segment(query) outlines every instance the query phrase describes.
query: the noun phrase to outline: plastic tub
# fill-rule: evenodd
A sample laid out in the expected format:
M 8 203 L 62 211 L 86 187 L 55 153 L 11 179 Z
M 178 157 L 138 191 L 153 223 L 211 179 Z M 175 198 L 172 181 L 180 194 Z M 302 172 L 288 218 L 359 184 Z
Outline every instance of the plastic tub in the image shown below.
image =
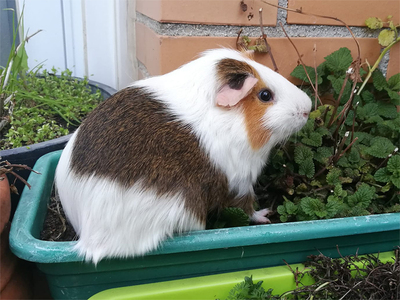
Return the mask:
M 390 251 L 400 244 L 400 213 L 315 221 L 252 226 L 200 231 L 181 235 L 167 241 L 157 250 L 144 256 L 133 259 L 113 259 L 101 261 L 96 267 L 90 263 L 85 263 L 72 248 L 76 242 L 54 242 L 42 241 L 38 239 L 47 210 L 47 205 L 52 189 L 55 170 L 61 151 L 57 151 L 45 155 L 38 160 L 34 168 L 42 175 L 31 173 L 29 180 L 33 188 L 24 190 L 12 224 L 10 239 L 11 250 L 20 258 L 37 263 L 38 268 L 46 274 L 53 297 L 57 299 L 86 299 L 99 292 L 111 288 L 164 281 L 212 274 L 281 265 L 283 258 L 289 263 L 299 263 L 306 260 L 307 255 L 316 254 L 320 251 L 331 257 L 337 257 L 336 244 L 343 255 L 353 254 L 357 252 L 361 254 Z

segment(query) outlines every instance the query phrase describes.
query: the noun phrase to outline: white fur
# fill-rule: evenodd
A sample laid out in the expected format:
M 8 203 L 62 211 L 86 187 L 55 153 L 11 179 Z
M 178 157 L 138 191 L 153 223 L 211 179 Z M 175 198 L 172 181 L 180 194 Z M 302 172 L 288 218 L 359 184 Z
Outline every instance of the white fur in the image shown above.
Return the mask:
M 167 197 L 154 197 L 155 193 L 150 190 L 144 190 L 140 183 L 136 184 L 127 190 L 121 187 L 118 183 L 112 182 L 104 178 L 99 178 L 94 175 L 89 177 L 79 177 L 71 171 L 65 173 L 64 170 L 69 170 L 69 159 L 71 155 L 71 149 L 77 133 L 72 136 L 71 141 L 63 151 L 56 173 L 57 190 L 63 205 L 65 212 L 79 237 L 76 248 L 80 255 L 96 263 L 103 257 L 126 257 L 136 255 L 142 255 L 156 248 L 160 242 L 172 236 L 174 232 L 179 232 L 204 229 L 205 225 L 197 221 L 195 217 L 184 208 L 184 201 L 180 195 L 174 195 Z
M 153 94 L 156 99 L 163 101 L 182 122 L 189 125 L 195 135 L 199 138 L 201 146 L 216 166 L 227 175 L 230 190 L 240 196 L 253 192 L 253 185 L 266 162 L 269 152 L 274 145 L 288 138 L 290 134 L 300 129 L 305 123 L 311 107 L 311 101 L 305 94 L 280 75 L 264 66 L 246 58 L 235 50 L 219 49 L 206 52 L 203 56 L 166 75 L 150 78 L 134 83 L 131 87 L 142 87 Z M 82 255 L 96 262 L 104 257 L 120 257 L 140 255 L 157 247 L 160 242 L 175 232 L 203 229 L 204 225 L 184 209 L 184 202 L 180 194 L 156 198 L 150 189 L 144 192 L 139 183 L 127 190 L 117 184 L 96 176 L 80 178 L 71 172 L 69 164 L 72 147 L 75 141 L 76 132 L 62 154 L 56 173 L 56 184 L 65 212 L 80 237 L 77 248 Z M 249 142 L 242 111 L 236 107 L 228 109 L 216 106 L 216 92 L 221 88 L 216 80 L 216 71 L 215 66 L 222 58 L 231 58 L 246 62 L 256 69 L 262 79 L 274 94 L 274 105 L 268 110 L 263 119 L 263 125 L 272 132 L 269 142 L 259 150 L 253 150 Z M 261 214 L 255 214 L 254 218 L 262 218 Z

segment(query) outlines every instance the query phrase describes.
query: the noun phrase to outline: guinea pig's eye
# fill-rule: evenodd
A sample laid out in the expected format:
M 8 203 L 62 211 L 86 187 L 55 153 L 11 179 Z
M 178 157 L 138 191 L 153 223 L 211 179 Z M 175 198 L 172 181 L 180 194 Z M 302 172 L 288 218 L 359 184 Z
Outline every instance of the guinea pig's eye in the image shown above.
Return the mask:
M 273 97 L 272 98 L 272 93 L 271 91 L 267 89 L 264 89 L 259 92 L 258 97 L 262 102 L 266 102 L 270 101 Z

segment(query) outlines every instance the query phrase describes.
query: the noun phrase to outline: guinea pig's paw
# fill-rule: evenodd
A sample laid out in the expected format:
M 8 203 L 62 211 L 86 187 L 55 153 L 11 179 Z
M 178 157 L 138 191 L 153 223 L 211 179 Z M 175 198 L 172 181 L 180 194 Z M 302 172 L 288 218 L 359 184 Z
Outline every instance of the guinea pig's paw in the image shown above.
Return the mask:
M 271 222 L 267 217 L 271 212 L 272 211 L 267 208 L 257 211 L 254 212 L 250 219 L 251 221 L 252 222 L 256 224 L 271 224 Z

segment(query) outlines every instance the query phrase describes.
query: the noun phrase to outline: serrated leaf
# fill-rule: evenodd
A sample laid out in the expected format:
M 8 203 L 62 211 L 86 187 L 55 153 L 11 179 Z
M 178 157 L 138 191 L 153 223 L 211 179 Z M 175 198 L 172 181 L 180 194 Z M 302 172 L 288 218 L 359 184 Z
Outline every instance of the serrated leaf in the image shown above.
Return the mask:
M 396 186 L 399 190 L 400 188 L 400 177 L 397 177 L 397 178 L 393 176 L 391 177 L 391 181 L 395 187 Z
M 371 29 L 379 29 L 383 27 L 383 23 L 381 19 L 376 17 L 371 17 L 366 20 L 365 21 L 366 26 Z
M 314 176 L 315 172 L 315 168 L 313 160 L 312 159 L 308 159 L 302 162 L 299 167 L 299 174 L 307 176 L 308 178 L 312 178 Z
M 327 217 L 330 218 L 331 218 L 337 215 L 342 209 L 343 205 L 341 201 L 336 197 L 331 195 L 331 196 L 328 197 L 326 206 L 325 206 L 327 213 Z
M 400 91 L 400 73 L 397 73 L 389 78 L 388 82 L 388 86 L 391 90 L 396 91 Z
M 397 117 L 398 115 L 397 109 L 395 105 L 379 102 L 378 105 L 378 109 L 377 113 L 381 116 L 389 119 L 393 119 Z
M 375 188 L 372 187 L 365 183 L 362 183 L 358 188 L 356 192 L 351 196 L 348 197 L 348 201 L 349 205 L 353 207 L 357 205 L 359 205 L 364 208 L 367 208 L 371 202 L 375 195 Z
M 291 73 L 290 75 L 299 79 L 305 82 L 310 83 L 310 82 L 302 65 L 298 65 Z M 315 83 L 315 69 L 309 66 L 305 66 L 306 69 L 308 74 L 309 75 L 312 82 L 313 83 Z M 318 84 L 321 84 L 322 82 L 322 78 L 320 74 L 318 72 Z
M 371 155 L 378 158 L 383 158 L 387 157 L 390 153 L 392 153 L 395 148 L 395 147 L 392 142 L 388 139 L 387 138 L 378 136 L 378 137 L 373 138 L 370 143 L 371 145 L 370 147 L 366 149 L 367 154 Z
M 335 186 L 339 184 L 341 184 L 340 177 L 342 174 L 341 170 L 337 168 L 332 168 L 329 172 L 326 177 L 327 182 L 329 185 L 333 185 Z
M 306 137 L 302 138 L 301 142 L 309 146 L 320 147 L 322 144 L 322 135 L 317 132 L 311 132 L 308 137 Z
M 306 197 L 301 199 L 300 205 L 302 209 L 307 215 L 312 216 L 316 215 L 317 216 L 321 218 L 325 217 L 327 214 L 327 210 L 326 212 L 325 205 L 319 200 L 314 198 L 308 197 Z
M 287 222 L 288 218 L 288 216 L 286 215 L 281 215 L 280 217 L 280 221 L 284 223 Z
M 393 30 L 389 29 L 385 29 L 380 32 L 378 37 L 378 41 L 381 46 L 386 47 L 392 43 L 394 41 L 395 37 L 395 33 Z
M 375 102 L 375 97 L 371 92 L 367 91 L 363 91 L 361 94 L 363 100 L 365 104 L 373 102 Z
M 327 78 L 330 81 L 335 92 L 335 93 L 339 95 L 343 85 L 345 77 L 344 75 L 340 77 L 336 77 L 333 75 L 328 75 Z M 351 89 L 351 85 L 349 81 L 347 81 L 343 93 L 343 95 L 345 95 L 349 93 Z
M 221 213 L 221 214 L 220 218 L 226 222 L 225 228 L 226 227 L 249 226 L 250 219 L 248 215 L 241 209 L 237 207 L 229 207 L 224 209 Z
M 284 203 L 285 209 L 286 207 L 286 212 L 289 214 L 295 214 L 297 211 L 297 207 L 293 202 L 289 201 L 285 201 Z
M 388 161 L 387 166 L 387 170 L 392 173 L 400 176 L 400 155 L 393 155 Z
M 316 152 L 314 156 L 314 159 L 319 162 L 322 163 L 326 164 L 328 162 L 329 158 L 329 157 L 333 155 L 333 147 L 326 147 L 322 146 L 324 147 L 318 147 Z
M 375 123 L 379 123 L 383 122 L 383 118 L 377 115 L 373 116 L 365 120 L 365 123 L 370 124 Z
M 383 89 L 388 87 L 388 84 L 384 76 L 383 75 L 380 70 L 376 69 L 372 74 L 372 78 L 374 87 L 379 91 L 382 91 Z
M 284 205 L 279 205 L 277 208 L 277 210 L 278 214 L 282 215 L 286 214 L 286 210 Z
M 294 159 L 297 164 L 300 164 L 307 160 L 312 159 L 313 157 L 313 153 L 311 149 L 309 147 L 305 146 L 298 146 L 300 147 L 296 147 L 294 151 Z
M 350 50 L 347 48 L 340 48 L 340 49 L 325 57 L 326 63 L 327 68 L 332 71 L 334 72 L 347 71 L 353 60 Z
M 400 96 L 399 92 L 393 91 L 392 90 L 388 88 L 383 88 L 387 91 L 389 98 L 390 96 L 391 102 L 392 104 L 396 105 L 400 105 Z
M 321 136 L 325 136 L 330 134 L 329 130 L 326 127 L 322 126 L 320 127 L 319 127 L 314 131 L 317 133 L 321 135 Z
M 360 155 L 359 150 L 358 152 L 355 148 L 351 148 L 350 153 L 349 151 L 348 158 L 349 162 L 353 164 L 358 164 L 356 163 L 360 162 Z
M 349 212 L 349 216 L 360 216 L 369 215 L 370 213 L 364 208 L 360 205 L 355 205 L 357 206 L 352 207 Z

